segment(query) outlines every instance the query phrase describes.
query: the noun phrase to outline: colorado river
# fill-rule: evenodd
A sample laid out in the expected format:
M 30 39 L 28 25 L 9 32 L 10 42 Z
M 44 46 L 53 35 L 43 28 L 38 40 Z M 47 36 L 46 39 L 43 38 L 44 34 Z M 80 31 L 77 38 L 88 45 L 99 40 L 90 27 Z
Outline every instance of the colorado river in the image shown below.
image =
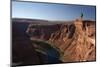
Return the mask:
M 47 63 L 51 64 L 50 63 L 54 64 L 52 63 L 60 63 L 62 61 L 59 60 L 60 56 L 60 53 L 48 43 L 44 42 L 46 41 L 41 41 L 35 40 L 33 42 L 34 45 L 32 46 L 35 46 L 37 52 L 44 54 L 45 56 L 41 58 L 45 58 L 43 59 L 47 58 L 46 62 L 47 60 Z

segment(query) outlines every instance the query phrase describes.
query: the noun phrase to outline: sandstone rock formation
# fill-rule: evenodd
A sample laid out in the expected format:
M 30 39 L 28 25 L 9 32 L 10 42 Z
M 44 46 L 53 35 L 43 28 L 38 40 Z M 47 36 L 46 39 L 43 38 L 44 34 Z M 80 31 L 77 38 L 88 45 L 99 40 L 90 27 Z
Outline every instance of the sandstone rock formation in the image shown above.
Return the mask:
M 60 60 L 64 62 L 68 62 L 81 61 L 92 61 L 96 60 L 96 55 L 95 51 L 96 53 L 95 38 L 95 21 L 84 20 L 84 22 L 82 19 L 78 19 L 74 21 L 72 22 L 74 23 L 66 23 L 68 22 L 64 23 L 51 25 L 39 25 L 35 26 L 34 24 L 30 24 L 30 25 L 27 30 L 27 33 L 30 35 L 31 39 L 38 39 L 46 41 L 52 44 L 52 46 L 58 48 L 61 55 Z
M 93 25 L 90 24 L 90 26 L 88 26 L 85 24 L 85 27 L 83 27 L 83 23 L 84 23 L 86 22 L 84 22 L 81 20 L 76 20 L 73 24 L 69 25 L 69 28 L 68 25 L 63 26 L 63 30 L 62 28 L 61 31 L 57 31 L 56 33 L 52 34 L 51 38 L 49 40 L 50 42 L 55 43 L 55 46 L 58 47 L 63 54 L 61 57 L 61 59 L 63 62 L 67 62 L 80 61 L 91 61 L 95 60 L 95 24 Z M 92 29 L 90 28 L 92 25 Z M 60 34 L 60 36 L 58 35 L 56 34 Z M 87 23 L 89 23 L 88 21 Z M 55 37 L 52 37 L 53 36 Z

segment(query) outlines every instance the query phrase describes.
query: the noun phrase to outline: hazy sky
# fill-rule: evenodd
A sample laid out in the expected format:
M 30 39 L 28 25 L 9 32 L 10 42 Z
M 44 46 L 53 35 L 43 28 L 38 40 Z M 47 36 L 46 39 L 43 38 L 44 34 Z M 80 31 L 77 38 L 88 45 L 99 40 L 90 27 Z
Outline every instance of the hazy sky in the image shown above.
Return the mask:
M 84 16 L 84 19 L 90 19 L 95 20 L 95 13 L 96 11 L 94 6 L 87 6 L 73 5 L 69 5 L 59 4 L 55 4 L 41 3 L 27 2 L 19 2 L 13 1 L 12 4 L 12 17 L 15 18 L 29 18 L 38 19 L 53 20 L 73 20 L 77 18 L 81 15 L 82 12 Z

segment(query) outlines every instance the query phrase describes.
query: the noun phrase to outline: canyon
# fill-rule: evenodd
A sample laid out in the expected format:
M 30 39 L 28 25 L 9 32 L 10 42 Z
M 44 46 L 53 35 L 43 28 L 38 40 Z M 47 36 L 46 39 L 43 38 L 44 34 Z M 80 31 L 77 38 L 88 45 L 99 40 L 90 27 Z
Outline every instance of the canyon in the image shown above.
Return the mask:
M 57 56 L 58 61 L 61 61 L 56 63 L 72 62 L 76 62 L 89 61 L 95 61 L 96 59 L 96 42 L 95 44 L 96 36 L 96 31 L 95 27 L 96 25 L 96 21 L 89 20 L 85 20 L 78 18 L 78 19 L 71 21 L 51 21 L 43 20 L 39 20 L 33 19 L 35 20 L 23 19 L 13 19 L 13 24 L 18 25 L 18 26 L 17 30 L 18 29 L 20 33 L 20 37 L 24 35 L 25 33 L 29 38 L 29 39 L 32 43 L 32 44 L 34 51 L 32 52 L 37 52 L 41 53 L 45 55 L 49 55 L 50 52 L 51 52 L 51 55 L 56 55 L 54 56 L 58 55 Z M 51 48 L 47 48 L 48 46 L 45 44 L 50 44 L 48 45 L 54 49 L 51 50 L 55 49 L 57 52 L 49 51 Z M 17 34 L 19 37 L 19 34 L 18 33 L 14 33 Z M 40 43 L 44 43 L 45 45 L 41 44 Z M 36 41 L 40 42 L 38 44 Z M 16 32 L 16 28 L 14 31 Z M 15 37 L 12 39 L 16 39 Z M 47 51 L 49 52 L 46 52 Z

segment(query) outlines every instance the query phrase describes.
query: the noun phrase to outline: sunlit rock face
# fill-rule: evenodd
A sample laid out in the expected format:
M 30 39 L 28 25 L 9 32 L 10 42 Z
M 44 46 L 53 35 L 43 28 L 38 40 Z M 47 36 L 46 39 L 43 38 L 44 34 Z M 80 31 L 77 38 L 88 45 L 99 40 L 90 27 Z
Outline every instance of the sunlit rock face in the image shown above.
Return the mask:
M 78 19 L 74 21 L 70 23 L 70 22 L 56 24 L 46 25 L 38 25 L 30 24 L 28 28 L 27 27 L 27 32 L 30 36 L 31 40 L 37 39 L 49 42 L 49 44 L 50 42 L 52 46 L 57 48 L 58 49 L 61 56 L 60 55 L 60 60 L 63 62 L 67 62 L 82 61 L 94 61 L 96 60 L 96 56 L 94 55 L 96 55 L 95 51 L 96 51 L 95 47 L 96 49 L 95 42 L 95 23 L 96 23 L 95 21 L 87 20 Z
M 95 61 L 96 59 L 96 52 L 95 35 L 96 35 L 95 24 L 96 23 L 95 21 L 87 20 L 77 19 L 73 21 L 65 21 L 67 22 L 60 21 L 62 22 L 54 21 L 49 21 L 39 20 L 33 19 L 35 20 L 25 19 L 13 19 L 12 36 L 12 60 L 14 65 L 21 65 L 42 64 L 58 63 L 67 62 L 72 62 L 79 61 L 77 62 L 86 61 Z

